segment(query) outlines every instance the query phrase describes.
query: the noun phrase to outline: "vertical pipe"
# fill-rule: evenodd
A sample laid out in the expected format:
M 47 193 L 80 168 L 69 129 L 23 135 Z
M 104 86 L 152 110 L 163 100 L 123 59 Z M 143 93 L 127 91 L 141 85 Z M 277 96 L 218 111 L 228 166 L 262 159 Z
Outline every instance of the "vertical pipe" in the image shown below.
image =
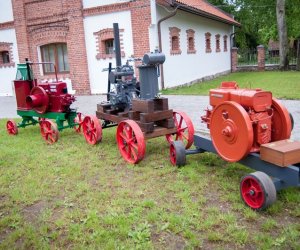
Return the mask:
M 27 73 L 27 78 L 29 79 L 25 79 L 30 81 L 33 80 L 31 74 L 30 66 L 28 58 L 25 58 Z
M 121 66 L 122 66 L 121 57 L 120 41 L 119 32 L 119 28 L 118 23 L 113 23 L 114 37 L 115 52 L 116 58 L 116 65 L 117 71 L 119 71 Z
M 110 61 L 108 69 L 108 84 L 107 97 L 107 101 L 110 101 L 110 95 L 111 85 L 110 78 L 110 74 L 112 70 L 112 64 Z

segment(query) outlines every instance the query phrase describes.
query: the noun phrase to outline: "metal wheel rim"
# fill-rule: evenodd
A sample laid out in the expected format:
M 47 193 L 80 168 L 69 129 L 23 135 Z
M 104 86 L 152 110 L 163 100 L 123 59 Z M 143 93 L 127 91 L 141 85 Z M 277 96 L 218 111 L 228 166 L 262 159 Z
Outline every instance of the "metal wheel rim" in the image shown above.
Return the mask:
M 83 121 L 82 124 L 83 133 L 86 140 L 89 144 L 94 145 L 101 141 L 102 137 L 102 129 L 98 120 L 97 117 L 93 116 L 86 116 Z
M 145 152 L 145 142 L 143 134 L 140 128 L 135 121 L 127 120 L 123 121 L 118 125 L 116 137 L 119 150 L 122 156 L 127 162 L 135 164 L 142 160 L 144 158 Z
M 18 129 L 16 124 L 15 121 L 11 120 L 9 120 L 8 122 L 7 120 L 6 127 L 7 131 L 9 135 L 16 135 L 18 133 Z
M 262 207 L 265 201 L 265 196 L 264 191 L 259 182 L 254 177 L 248 176 L 243 179 L 243 180 L 241 184 L 241 194 L 243 199 L 248 206 L 254 209 L 258 209 Z
M 176 150 L 173 144 L 171 144 L 170 147 L 170 161 L 173 166 L 176 166 Z
M 184 144 L 186 149 L 190 148 L 192 145 L 194 141 L 194 127 L 192 122 L 190 118 L 183 112 L 173 112 L 173 117 L 176 128 L 177 128 L 177 132 L 173 134 L 170 134 L 166 135 L 166 138 L 169 143 L 171 143 L 174 141 L 181 140 Z
M 59 136 L 57 126 L 52 121 L 48 120 L 42 120 L 40 124 L 41 134 L 43 138 L 48 144 L 52 144 L 56 142 L 57 142 Z

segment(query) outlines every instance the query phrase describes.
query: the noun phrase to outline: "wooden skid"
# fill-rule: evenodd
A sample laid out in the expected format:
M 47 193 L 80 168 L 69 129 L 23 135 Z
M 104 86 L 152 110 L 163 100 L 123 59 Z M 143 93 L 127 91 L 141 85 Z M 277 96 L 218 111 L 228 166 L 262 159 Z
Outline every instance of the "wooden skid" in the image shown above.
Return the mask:
M 111 104 L 107 103 L 99 103 L 101 104 L 97 104 L 97 111 L 105 113 L 107 110 L 111 109 Z
M 176 133 L 177 131 L 177 129 L 175 128 L 168 128 L 170 129 L 161 127 L 155 127 L 154 131 L 151 133 L 146 133 L 146 134 L 144 133 L 145 138 L 147 139 L 163 136 L 169 134 Z
M 158 111 L 151 113 L 142 113 L 140 114 L 140 118 L 141 122 L 147 123 L 148 122 L 153 122 L 162 120 L 172 118 L 173 116 L 173 111 L 171 110 L 166 110 L 164 111 Z
M 168 109 L 168 98 L 158 98 L 151 100 L 144 100 L 136 99 L 132 100 L 132 109 L 128 112 L 113 109 L 111 104 L 108 102 L 104 102 L 97 105 L 97 110 L 96 114 L 99 119 L 107 120 L 115 123 L 119 123 L 124 120 L 129 119 L 135 121 L 139 126 L 144 134 L 145 138 L 152 138 L 162 136 L 173 133 L 177 133 L 175 126 L 173 118 L 173 111 Z
M 168 128 L 174 128 L 175 125 L 174 120 L 173 118 L 171 118 L 167 119 L 158 121 L 155 122 L 156 125 L 161 127 Z
M 158 99 L 154 99 L 154 110 L 157 111 L 161 111 L 170 109 L 168 107 L 168 99 L 166 98 L 156 98 Z
M 135 111 L 146 113 L 150 113 L 154 112 L 154 101 L 152 100 L 147 100 L 133 99 L 132 102 L 132 110 Z
M 104 113 L 97 111 L 96 110 L 96 115 L 98 119 L 107 120 L 115 123 L 119 123 L 124 120 L 128 119 L 128 117 L 124 117 L 113 114 Z

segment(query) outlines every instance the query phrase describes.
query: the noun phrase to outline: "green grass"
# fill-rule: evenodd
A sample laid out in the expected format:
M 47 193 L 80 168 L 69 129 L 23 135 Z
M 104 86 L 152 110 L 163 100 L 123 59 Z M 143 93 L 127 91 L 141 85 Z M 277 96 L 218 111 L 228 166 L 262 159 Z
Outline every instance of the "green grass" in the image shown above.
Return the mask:
M 281 99 L 300 99 L 300 72 L 292 71 L 286 72 L 272 71 L 270 72 L 244 72 L 232 73 L 228 75 L 216 78 L 216 79 L 195 84 L 188 86 L 180 87 L 169 89 L 162 91 L 163 94 L 188 95 L 208 95 L 210 89 L 220 86 L 221 82 L 226 81 L 236 81 L 241 88 L 262 88 L 260 89 L 271 91 L 274 96 Z
M 7 136 L 5 129 L 5 119 L 0 121 L 0 249 L 200 249 L 298 249 L 300 244 L 300 220 L 299 205 L 300 201 L 299 188 L 292 188 L 279 192 L 277 202 L 264 212 L 255 212 L 245 206 L 240 198 L 239 185 L 241 177 L 252 171 L 240 165 L 226 163 L 214 155 L 208 153 L 188 156 L 188 164 L 181 168 L 175 168 L 169 163 L 168 144 L 164 138 L 147 140 L 147 150 L 145 159 L 136 166 L 126 164 L 119 154 L 115 140 L 115 128 L 104 129 L 102 142 L 95 146 L 88 145 L 82 136 L 69 129 L 61 132 L 59 141 L 53 145 L 46 145 L 42 139 L 37 126 L 20 129 L 18 136 Z

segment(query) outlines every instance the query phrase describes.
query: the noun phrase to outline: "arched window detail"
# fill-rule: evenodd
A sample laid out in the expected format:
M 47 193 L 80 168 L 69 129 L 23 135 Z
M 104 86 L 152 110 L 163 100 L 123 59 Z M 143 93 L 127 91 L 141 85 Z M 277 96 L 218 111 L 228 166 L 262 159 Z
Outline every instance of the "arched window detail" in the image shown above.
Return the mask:
M 114 48 L 114 36 L 113 29 L 111 28 L 106 28 L 108 29 L 103 29 L 97 32 L 93 32 L 96 37 L 97 51 L 96 57 L 98 60 L 103 59 L 110 59 L 114 57 L 115 57 Z M 123 35 L 124 29 L 120 29 L 119 32 L 120 36 L 121 54 L 122 57 L 125 57 L 123 42 Z
M 5 67 L 12 67 L 16 64 L 13 61 L 12 43 L 2 42 L 0 42 L 0 68 Z
M 212 52 L 211 47 L 211 33 L 207 32 L 206 34 L 205 32 L 205 39 L 206 53 L 210 53 Z
M 190 54 L 194 54 L 196 53 L 195 46 L 195 31 L 191 29 L 190 29 L 186 31 L 187 35 L 187 46 L 188 44 L 187 53 Z
M 57 72 L 60 73 L 67 73 L 70 71 L 69 68 L 68 52 L 66 43 L 54 43 L 50 44 L 47 44 L 40 47 L 41 49 L 42 62 L 52 62 L 56 67 Z M 43 73 L 46 74 L 51 74 L 55 72 L 54 67 L 54 66 L 50 64 L 46 64 L 44 65 L 43 66 Z
M 224 48 L 224 52 L 227 52 L 228 48 L 227 50 L 227 40 L 228 36 L 226 35 L 224 35 L 223 38 Z
M 181 54 L 180 43 L 180 29 L 176 27 L 171 27 L 169 28 L 170 34 L 170 54 L 172 55 L 176 55 Z
M 220 52 L 221 51 L 220 46 L 220 36 L 218 33 L 215 37 L 216 39 L 216 52 Z

